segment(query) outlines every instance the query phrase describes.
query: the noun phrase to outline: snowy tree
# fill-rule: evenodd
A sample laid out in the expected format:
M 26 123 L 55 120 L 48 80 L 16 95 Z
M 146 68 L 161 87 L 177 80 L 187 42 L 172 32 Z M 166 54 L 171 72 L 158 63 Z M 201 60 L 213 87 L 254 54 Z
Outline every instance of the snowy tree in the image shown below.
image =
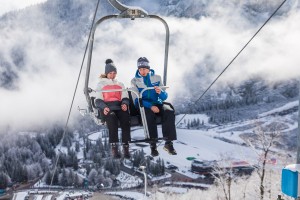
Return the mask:
M 0 189 L 6 189 L 10 181 L 10 179 L 8 175 L 2 172 L 0 172 Z
M 39 177 L 43 172 L 41 167 L 39 163 L 33 163 L 35 164 L 28 165 L 26 166 L 27 170 L 28 178 L 30 180 L 34 180 L 34 179 Z
M 79 174 L 75 174 L 74 180 L 73 183 L 74 181 L 74 186 L 78 188 L 79 187 L 82 185 L 82 181 L 80 181 L 80 179 L 78 175 Z
M 104 168 L 112 174 L 117 175 L 120 173 L 120 162 L 118 160 L 112 159 L 107 159 L 104 165 Z
M 212 174 L 215 179 L 215 184 L 216 184 L 221 187 L 221 190 L 224 196 L 224 199 L 227 200 L 231 200 L 232 198 L 231 194 L 232 186 L 233 179 L 235 179 L 235 175 L 234 175 L 232 167 L 227 168 L 229 167 L 226 166 L 231 166 L 231 163 L 230 158 L 225 159 L 224 157 L 223 160 L 220 161 L 216 163 L 217 164 L 213 167 L 213 171 Z
M 134 167 L 139 167 L 141 163 L 142 163 L 146 160 L 145 159 L 143 148 L 140 152 L 140 150 L 134 152 L 132 156 L 133 164 Z
M 57 169 L 53 175 L 53 172 L 55 171 L 47 171 L 44 177 L 44 180 L 47 185 L 59 185 L 59 173 Z
M 91 185 L 96 185 L 97 183 L 97 177 L 98 173 L 96 169 L 92 169 L 89 174 L 88 176 L 88 180 Z
M 51 183 L 52 176 L 51 175 L 50 171 L 46 172 L 46 173 L 44 177 L 44 180 L 47 185 L 50 185 Z
M 64 186 L 68 186 L 68 175 L 67 177 L 68 174 L 66 169 L 64 167 L 62 170 L 62 174 L 61 175 L 60 174 L 59 185 Z
M 75 151 L 78 152 L 80 151 L 80 146 L 79 141 L 76 141 L 75 144 Z
M 272 122 L 269 126 L 264 128 L 260 126 L 257 126 L 257 127 L 254 133 L 255 133 L 255 139 L 253 142 L 256 146 L 257 148 L 254 147 L 252 143 L 250 143 L 253 148 L 254 151 L 259 155 L 258 166 L 256 171 L 260 179 L 259 186 L 260 199 L 262 200 L 267 197 L 266 196 L 266 192 L 268 187 L 265 182 L 266 174 L 267 171 L 266 168 L 267 161 L 270 160 L 269 154 L 271 153 L 271 149 L 277 141 L 280 135 L 280 132 L 282 124 L 277 122 Z

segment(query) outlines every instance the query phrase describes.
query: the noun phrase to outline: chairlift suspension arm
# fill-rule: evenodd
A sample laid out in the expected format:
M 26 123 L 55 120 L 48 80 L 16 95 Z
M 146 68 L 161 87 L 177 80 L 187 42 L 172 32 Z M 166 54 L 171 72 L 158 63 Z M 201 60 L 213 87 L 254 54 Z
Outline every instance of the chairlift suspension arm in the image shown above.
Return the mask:
M 114 7 L 120 11 L 123 12 L 128 9 L 128 7 L 120 3 L 119 1 L 115 0 L 109 0 L 109 3 Z
M 136 19 L 134 18 L 139 18 L 148 17 L 156 19 L 160 21 L 164 24 L 166 31 L 165 50 L 164 66 L 164 70 L 163 81 L 164 85 L 167 85 L 167 71 L 168 61 L 169 41 L 169 29 L 168 25 L 165 20 L 158 16 L 154 15 L 148 15 L 148 13 L 144 10 L 142 8 L 136 7 L 127 6 L 121 3 L 117 0 L 108 0 L 111 5 L 120 11 L 121 11 L 120 15 L 117 17 Z
M 93 48 L 94 37 L 97 26 L 104 21 L 110 19 L 115 18 L 118 16 L 116 15 L 109 15 L 104 17 L 103 17 L 97 21 L 93 27 L 93 28 L 90 39 L 89 44 L 87 65 L 86 72 L 85 85 L 84 90 L 84 94 L 85 94 L 88 105 L 88 110 L 90 113 L 94 111 L 93 110 L 91 102 L 91 98 L 89 94 L 89 80 L 91 64 Z

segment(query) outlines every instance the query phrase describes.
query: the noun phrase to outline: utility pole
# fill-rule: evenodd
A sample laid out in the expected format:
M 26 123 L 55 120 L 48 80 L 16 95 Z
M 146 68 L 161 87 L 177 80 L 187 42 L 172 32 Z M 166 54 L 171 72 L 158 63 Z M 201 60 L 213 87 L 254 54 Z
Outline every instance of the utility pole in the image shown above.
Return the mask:
M 299 83 L 299 98 L 298 113 L 298 127 L 297 142 L 297 157 L 296 164 L 300 164 L 300 80 Z
M 300 164 L 300 80 L 299 83 L 299 98 L 298 113 L 298 127 L 297 142 L 297 157 L 296 164 Z M 296 198 L 296 199 L 300 200 L 300 197 Z

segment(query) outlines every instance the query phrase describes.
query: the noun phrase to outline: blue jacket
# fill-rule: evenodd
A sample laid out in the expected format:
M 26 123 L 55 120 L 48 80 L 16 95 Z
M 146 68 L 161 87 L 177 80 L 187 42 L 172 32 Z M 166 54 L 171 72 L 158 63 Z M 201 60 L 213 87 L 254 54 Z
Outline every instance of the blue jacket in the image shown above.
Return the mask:
M 159 86 L 163 86 L 161 78 L 161 76 L 157 75 L 155 75 L 154 69 L 150 69 L 150 72 L 145 77 L 141 76 L 138 70 L 136 72 L 135 76 L 136 77 L 131 80 L 131 85 L 134 90 L 139 93 L 145 88 L 150 87 Z M 168 96 L 167 92 L 163 90 L 162 89 L 160 94 L 157 94 L 154 89 L 144 91 L 142 97 L 142 102 L 145 108 L 150 108 L 154 105 L 162 104 L 167 98 Z M 133 99 L 135 103 L 136 106 L 138 106 L 138 99 L 133 94 Z

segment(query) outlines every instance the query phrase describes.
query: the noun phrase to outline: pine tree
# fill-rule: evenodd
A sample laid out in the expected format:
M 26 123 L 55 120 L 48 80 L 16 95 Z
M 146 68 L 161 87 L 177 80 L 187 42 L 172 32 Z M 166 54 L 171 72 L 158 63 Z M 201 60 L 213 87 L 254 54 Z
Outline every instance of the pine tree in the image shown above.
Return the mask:
M 47 173 L 46 171 L 45 179 L 44 179 L 46 184 L 49 185 L 51 184 L 52 175 L 49 170 Z
M 67 186 L 68 185 L 68 181 L 67 172 L 65 168 L 63 168 L 62 171 L 61 178 L 60 176 L 59 184 L 62 186 Z
M 80 187 L 81 184 L 79 178 L 77 174 L 75 174 L 74 181 L 74 185 L 76 188 Z
M 76 141 L 75 146 L 75 151 L 78 152 L 80 151 L 80 146 L 79 141 Z
M 95 169 L 92 169 L 89 174 L 88 177 L 89 184 L 94 185 L 96 185 L 96 180 L 98 173 Z
M 163 158 L 161 161 L 161 173 L 164 174 L 165 174 L 165 166 Z
M 9 183 L 9 179 L 8 175 L 2 172 L 0 172 L 0 189 L 6 189 Z

